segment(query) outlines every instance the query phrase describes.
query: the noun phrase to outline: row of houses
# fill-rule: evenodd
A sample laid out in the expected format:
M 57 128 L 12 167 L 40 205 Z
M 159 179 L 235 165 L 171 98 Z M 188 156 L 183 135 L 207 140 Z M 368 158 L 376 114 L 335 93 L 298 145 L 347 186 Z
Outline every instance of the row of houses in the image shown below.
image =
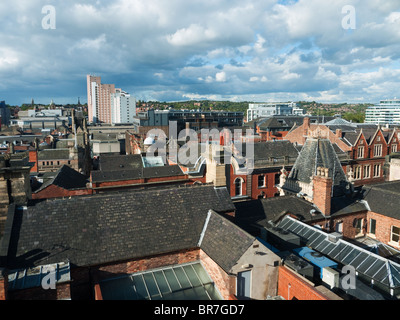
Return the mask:
M 185 164 L 173 157 L 165 158 L 160 154 L 150 155 L 138 146 L 134 154 L 111 154 L 98 157 L 87 175 L 65 164 L 33 189 L 29 187 L 31 164 L 27 159 L 16 161 L 17 155 L 7 155 L 0 166 L 2 177 L 0 181 L 5 194 L 2 200 L 2 236 L 0 244 L 0 298 L 9 299 L 283 299 L 397 299 L 399 295 L 397 277 L 400 247 L 399 242 L 400 218 L 397 213 L 399 181 L 386 182 L 391 163 L 388 154 L 397 139 L 397 131 L 388 136 L 383 128 L 376 128 L 376 134 L 363 142 L 374 150 L 379 136 L 385 140 L 387 153 L 366 157 L 364 161 L 382 161 L 381 176 L 360 185 L 354 175 L 354 166 L 348 134 L 324 125 L 311 124 L 306 121 L 302 125 L 293 127 L 284 140 L 257 142 L 250 146 L 245 143 L 226 145 L 224 138 L 217 145 L 178 143 L 180 151 L 197 150 L 195 160 Z M 341 267 L 352 264 L 357 271 L 358 289 L 350 291 L 340 286 L 340 281 L 329 282 L 326 277 L 339 280 Z M 57 289 L 45 290 L 42 279 L 49 279 L 47 270 L 54 270 Z M 304 257 L 305 248 L 312 249 L 320 260 L 331 261 L 330 267 L 322 267 L 310 257 Z M 367 136 L 361 132 L 359 142 Z

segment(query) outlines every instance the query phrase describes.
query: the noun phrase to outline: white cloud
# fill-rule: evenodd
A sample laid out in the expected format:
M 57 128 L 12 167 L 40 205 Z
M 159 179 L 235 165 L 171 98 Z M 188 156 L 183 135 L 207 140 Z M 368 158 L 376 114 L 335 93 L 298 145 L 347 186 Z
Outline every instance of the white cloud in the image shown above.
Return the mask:
M 217 73 L 215 77 L 217 82 L 226 82 L 227 78 L 226 73 L 224 72 L 221 72 Z
M 307 0 L 290 1 L 266 0 L 174 1 L 156 0 L 68 1 L 55 3 L 57 18 L 57 30 L 41 30 L 41 9 L 45 3 L 41 0 L 17 0 L 11 4 L 0 3 L 0 16 L 3 22 L 0 34 L 0 68 L 6 81 L 0 88 L 0 93 L 4 98 L 27 101 L 39 94 L 48 97 L 50 91 L 62 96 L 86 96 L 85 73 L 99 73 L 105 82 L 112 83 L 143 96 L 155 98 L 171 97 L 182 98 L 186 93 L 234 99 L 247 98 L 288 100 L 307 97 L 332 100 L 360 99 L 379 100 L 380 96 L 394 95 L 399 86 L 400 32 L 400 16 L 398 0 L 339 0 L 335 1 Z M 356 30 L 348 31 L 341 27 L 341 8 L 347 4 L 355 6 L 357 21 Z M 9 95 L 25 84 L 19 98 Z

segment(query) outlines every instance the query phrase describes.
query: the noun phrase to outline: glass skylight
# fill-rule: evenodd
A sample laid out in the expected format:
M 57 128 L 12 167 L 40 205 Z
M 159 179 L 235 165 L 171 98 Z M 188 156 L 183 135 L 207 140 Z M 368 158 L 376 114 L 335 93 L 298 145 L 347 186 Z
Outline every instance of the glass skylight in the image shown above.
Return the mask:
M 103 280 L 100 284 L 102 295 L 104 300 L 220 300 L 222 299 L 214 286 L 213 282 L 199 261 L 191 264 L 180 265 L 147 271 L 118 278 Z

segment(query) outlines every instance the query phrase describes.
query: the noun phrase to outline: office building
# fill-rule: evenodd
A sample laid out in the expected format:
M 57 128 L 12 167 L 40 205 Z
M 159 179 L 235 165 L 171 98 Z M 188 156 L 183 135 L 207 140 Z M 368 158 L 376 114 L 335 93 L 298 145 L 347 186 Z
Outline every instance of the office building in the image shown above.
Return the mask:
M 298 107 L 297 103 L 291 102 L 286 103 L 261 103 L 249 104 L 249 108 L 247 111 L 247 121 L 251 121 L 260 117 L 267 117 L 275 115 L 292 115 L 294 114 L 299 115 L 303 114 L 303 109 Z
M 394 99 L 390 100 L 381 100 L 379 104 L 372 106 L 367 108 L 365 116 L 365 123 L 379 124 L 383 125 L 388 124 L 400 124 L 400 99 Z

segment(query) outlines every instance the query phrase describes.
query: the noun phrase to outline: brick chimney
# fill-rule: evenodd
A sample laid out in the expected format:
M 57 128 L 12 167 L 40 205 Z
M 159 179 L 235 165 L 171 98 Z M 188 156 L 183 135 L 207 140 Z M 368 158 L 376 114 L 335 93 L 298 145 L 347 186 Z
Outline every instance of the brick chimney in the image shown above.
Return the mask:
M 333 181 L 331 177 L 329 177 L 329 169 L 320 167 L 317 167 L 317 174 L 313 178 L 313 202 L 315 206 L 319 209 L 324 216 L 330 216 L 331 210 L 331 200 Z
M 307 136 L 308 136 L 308 132 L 310 127 L 310 119 L 309 117 L 305 117 L 303 121 L 303 140 L 304 142 Z
M 218 145 L 209 145 L 207 152 L 202 156 L 205 156 L 207 160 L 206 179 L 206 183 L 213 183 L 215 187 L 222 187 L 226 186 L 226 177 L 225 170 L 226 166 L 224 162 L 224 150 L 222 146 Z

